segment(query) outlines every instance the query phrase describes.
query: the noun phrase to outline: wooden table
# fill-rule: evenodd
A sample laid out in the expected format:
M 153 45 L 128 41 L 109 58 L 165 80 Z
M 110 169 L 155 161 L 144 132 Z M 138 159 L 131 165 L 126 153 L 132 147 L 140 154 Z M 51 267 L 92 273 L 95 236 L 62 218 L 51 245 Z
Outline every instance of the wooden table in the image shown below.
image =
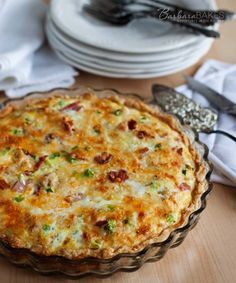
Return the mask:
M 170 250 L 162 260 L 156 263 L 151 263 L 147 264 L 138 271 L 130 274 L 122 273 L 118 273 L 111 278 L 107 279 L 100 279 L 88 278 L 80 280 L 80 282 L 93 283 L 100 282 L 111 283 L 109 282 L 126 283 L 191 283 L 232 283 L 236 282 L 236 189 L 220 185 L 215 184 L 206 209 L 202 216 L 200 221 L 196 228 L 190 233 L 182 245 L 175 249 Z M 139 80 L 109 79 L 84 73 L 78 78 L 77 83 L 99 88 L 112 87 L 124 92 L 135 92 L 145 96 L 150 94 L 151 85 L 156 82 L 160 83 L 164 83 L 170 86 L 175 86 L 184 83 L 183 74 L 193 74 L 200 65 L 208 58 L 213 58 L 236 64 L 236 22 L 225 23 L 221 28 L 222 34 L 221 40 L 217 40 L 208 55 L 193 67 L 174 75 L 161 78 L 145 80 Z M 72 282 L 58 277 L 43 277 L 31 271 L 23 270 L 15 267 L 11 265 L 4 260 L 0 259 L 0 283 L 61 283 Z M 231 9 L 236 11 L 236 0 L 218 0 L 219 7 Z M 0 100 L 4 99 L 4 95 L 0 95 Z

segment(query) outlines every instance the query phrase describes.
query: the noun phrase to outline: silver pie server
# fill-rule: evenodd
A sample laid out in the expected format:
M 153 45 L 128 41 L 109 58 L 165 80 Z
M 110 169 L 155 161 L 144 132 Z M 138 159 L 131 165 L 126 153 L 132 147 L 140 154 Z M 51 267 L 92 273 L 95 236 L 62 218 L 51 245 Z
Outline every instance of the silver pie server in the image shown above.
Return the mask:
M 220 134 L 225 136 L 236 142 L 236 137 L 222 130 L 214 130 L 214 127 L 218 120 L 218 114 L 213 110 L 209 108 L 205 108 L 201 106 L 192 100 L 188 98 L 182 94 L 167 86 L 161 85 L 155 84 L 157 85 L 153 85 L 152 90 L 154 101 L 156 103 L 165 111 L 175 115 L 180 118 L 183 122 L 185 124 L 196 130 L 198 132 L 209 134 Z

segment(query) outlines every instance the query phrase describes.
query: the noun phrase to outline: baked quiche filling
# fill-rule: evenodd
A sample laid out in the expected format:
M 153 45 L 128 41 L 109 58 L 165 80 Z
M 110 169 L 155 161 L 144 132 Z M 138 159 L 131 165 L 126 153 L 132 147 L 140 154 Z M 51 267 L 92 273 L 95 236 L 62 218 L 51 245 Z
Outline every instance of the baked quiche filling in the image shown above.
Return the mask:
M 59 255 L 74 259 L 90 256 L 108 258 L 121 252 L 136 252 L 150 242 L 156 241 L 166 230 L 170 231 L 183 224 L 198 192 L 199 158 L 186 136 L 162 114 L 154 111 L 142 103 L 127 101 L 117 97 L 102 98 L 89 94 L 80 97 L 58 96 L 32 101 L 18 107 L 8 107 L 0 113 L 0 239 L 15 248 L 25 248 L 42 255 Z

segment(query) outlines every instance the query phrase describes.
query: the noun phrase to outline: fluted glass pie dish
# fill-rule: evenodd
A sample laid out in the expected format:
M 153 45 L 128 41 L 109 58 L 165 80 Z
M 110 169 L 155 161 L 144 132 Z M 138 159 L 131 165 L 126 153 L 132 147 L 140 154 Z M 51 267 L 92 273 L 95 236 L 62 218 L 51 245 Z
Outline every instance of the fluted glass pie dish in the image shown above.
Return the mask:
M 172 116 L 165 114 L 160 114 L 164 117 L 168 117 L 181 127 L 181 131 L 187 136 L 191 146 L 196 150 L 197 156 L 201 157 L 201 165 L 204 169 L 202 174 L 200 186 L 201 190 L 197 192 L 197 196 L 193 208 L 186 213 L 186 217 L 179 223 L 177 228 L 170 226 L 173 228 L 164 230 L 158 238 L 154 238 L 149 242 L 143 244 L 138 248 L 133 249 L 132 252 L 122 252 L 126 247 L 119 249 L 122 250 L 114 255 L 110 254 L 102 256 L 92 249 L 91 254 L 100 256 L 90 256 L 78 257 L 75 259 L 68 256 L 48 255 L 46 251 L 44 253 L 36 252 L 32 252 L 30 249 L 13 247 L 9 242 L 4 239 L 0 240 L 0 253 L 13 263 L 22 266 L 28 266 L 43 274 L 48 274 L 57 273 L 68 276 L 72 278 L 77 278 L 88 275 L 103 276 L 107 276 L 111 275 L 117 271 L 133 271 L 138 269 L 146 262 L 156 261 L 163 257 L 169 248 L 175 247 L 182 243 L 187 234 L 196 224 L 202 211 L 203 211 L 206 205 L 206 198 L 212 188 L 209 179 L 211 171 L 211 167 L 207 159 L 207 148 L 199 142 L 197 137 L 192 130 L 185 126 L 180 126 L 179 122 Z M 68 92 L 73 97 L 87 93 L 94 93 L 99 97 L 107 97 L 118 95 L 125 98 L 132 97 L 138 103 L 137 96 L 121 94 L 113 90 L 93 90 L 82 87 Z M 22 100 L 12 101 L 10 103 L 18 108 L 21 105 L 30 104 L 31 100 L 42 98 L 48 96 L 62 96 L 69 91 L 60 89 L 53 91 L 47 94 L 32 94 Z M 109 177 L 110 181 L 114 182 L 117 173 L 112 171 Z M 105 227 L 107 232 L 107 223 L 101 223 L 102 221 L 98 221 L 97 226 Z M 134 130 L 136 123 L 131 119 L 130 130 Z M 44 225 L 43 228 L 46 232 L 50 231 L 50 225 Z M 137 131 L 138 138 L 142 133 L 141 140 L 146 131 Z M 87 177 L 93 176 L 94 172 L 86 170 Z M 78 105 L 73 103 L 68 106 L 70 107 L 78 109 Z M 19 196 L 15 200 L 20 203 L 24 198 Z M 188 186 L 184 183 L 182 190 L 188 190 Z M 70 131 L 73 129 L 66 123 L 66 129 Z M 53 189 L 49 187 L 46 192 L 52 193 Z M 115 111 L 114 116 L 120 115 L 120 108 L 119 113 Z M 10 102 L 5 102 L 6 110 Z M 126 174 L 123 169 L 121 178 Z M 181 172 L 186 176 L 186 169 Z M 114 227 L 109 227 L 111 234 Z M 138 229 L 139 232 L 146 232 L 142 229 Z M 67 104 L 63 109 L 69 109 Z M 112 210 L 115 208 L 110 206 L 109 209 Z M 182 149 L 178 154 L 182 155 Z M 59 156 L 54 154 L 53 158 Z M 125 180 L 129 177 L 125 175 Z M 40 161 L 40 167 L 42 164 L 41 159 Z M 18 130 L 15 134 L 19 134 Z M 3 184 L 1 189 L 4 189 Z M 37 191 L 37 194 L 41 192 Z M 80 199 L 82 198 L 80 193 Z

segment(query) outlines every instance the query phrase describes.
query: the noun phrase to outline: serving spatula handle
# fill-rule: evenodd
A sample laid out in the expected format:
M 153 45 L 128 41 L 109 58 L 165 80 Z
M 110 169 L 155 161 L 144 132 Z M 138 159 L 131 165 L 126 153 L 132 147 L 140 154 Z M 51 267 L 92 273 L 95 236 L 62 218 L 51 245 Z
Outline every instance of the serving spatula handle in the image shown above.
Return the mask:
M 205 131 L 202 133 L 209 134 L 218 134 L 223 135 L 227 137 L 233 141 L 236 142 L 236 137 L 224 131 L 220 130 L 208 130 L 210 131 Z

